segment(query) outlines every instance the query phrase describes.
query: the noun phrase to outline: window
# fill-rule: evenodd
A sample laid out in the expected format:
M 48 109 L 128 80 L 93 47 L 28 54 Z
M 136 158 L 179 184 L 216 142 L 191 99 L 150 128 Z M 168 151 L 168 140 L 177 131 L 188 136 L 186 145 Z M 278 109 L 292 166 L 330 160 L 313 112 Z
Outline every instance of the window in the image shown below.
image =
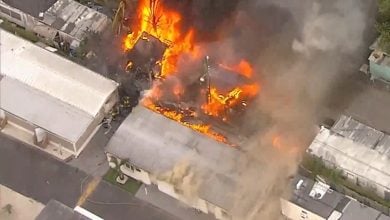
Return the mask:
M 12 17 L 18 20 L 21 20 L 21 15 L 18 13 L 16 13 L 12 11 L 10 11 L 11 15 L 10 13 L 11 17 Z
M 0 11 L 5 14 L 10 15 L 10 10 L 4 7 L 0 6 Z

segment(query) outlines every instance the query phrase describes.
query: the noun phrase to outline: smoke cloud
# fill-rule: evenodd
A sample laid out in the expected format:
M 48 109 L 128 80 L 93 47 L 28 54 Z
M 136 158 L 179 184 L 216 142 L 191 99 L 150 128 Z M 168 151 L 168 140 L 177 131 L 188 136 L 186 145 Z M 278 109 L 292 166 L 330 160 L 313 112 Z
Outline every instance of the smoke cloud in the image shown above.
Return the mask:
M 289 197 L 289 180 L 295 173 L 303 153 L 317 131 L 315 125 L 322 117 L 322 107 L 329 99 L 329 95 L 336 81 L 342 79 L 346 66 L 353 65 L 353 59 L 364 50 L 363 37 L 367 29 L 368 9 L 372 1 L 362 0 L 237 0 L 194 0 L 190 1 L 166 0 L 163 2 L 184 14 L 183 29 L 193 27 L 197 30 L 196 41 L 202 48 L 204 53 L 217 60 L 223 60 L 229 63 L 245 58 L 255 66 L 256 78 L 261 86 L 261 91 L 258 98 L 246 114 L 239 129 L 248 140 L 239 147 L 243 154 L 239 161 L 237 169 L 240 176 L 236 192 L 231 192 L 236 201 L 233 212 L 236 219 L 254 220 L 263 219 L 281 219 L 279 200 L 281 196 Z M 188 158 L 183 158 L 183 162 L 161 177 L 167 181 L 172 183 L 188 197 L 195 197 L 202 180 L 202 171 L 193 168 L 186 162 Z M 188 59 L 183 58 L 180 62 L 184 69 L 193 69 L 188 64 Z M 112 53 L 112 48 L 108 46 L 107 52 Z M 115 67 L 120 61 L 112 62 Z M 168 79 L 174 82 L 179 79 Z M 104 57 L 114 57 L 110 54 Z
M 237 192 L 237 204 L 235 212 L 239 219 L 281 219 L 279 202 L 280 196 L 289 197 L 289 179 L 296 171 L 302 155 L 304 151 L 314 136 L 316 131 L 315 125 L 321 118 L 321 107 L 334 83 L 343 73 L 343 62 L 349 62 L 348 57 L 361 51 L 367 20 L 364 0 L 347 0 L 313 1 L 298 0 L 286 1 L 262 1 L 258 0 L 244 3 L 239 7 L 235 22 L 244 26 L 240 35 L 230 40 L 230 48 L 242 48 L 237 50 L 247 55 L 255 62 L 263 89 L 257 101 L 257 105 L 248 115 L 247 121 L 252 121 L 251 127 L 256 131 L 243 147 L 246 154 L 242 159 L 244 164 L 239 168 L 244 172 L 240 181 L 242 191 Z M 246 206 L 241 201 L 252 202 L 255 208 L 250 211 L 241 208 Z M 248 166 L 251 160 L 257 161 L 261 166 Z M 257 195 L 250 199 L 246 199 L 248 195 Z
M 280 219 L 279 197 L 289 197 L 289 180 L 295 174 L 303 152 L 315 135 L 316 125 L 321 118 L 321 106 L 326 99 L 334 82 L 340 78 L 345 62 L 350 62 L 349 56 L 362 51 L 363 36 L 366 29 L 367 11 L 367 3 L 363 0 L 332 0 L 328 1 L 296 0 L 250 0 L 227 6 L 228 10 L 216 19 L 217 13 L 212 16 L 195 16 L 195 22 L 208 30 L 207 22 L 211 20 L 211 28 L 221 24 L 221 28 L 214 29 L 219 40 L 199 42 L 211 57 L 217 57 L 221 60 L 238 60 L 245 57 L 255 64 L 258 79 L 262 89 L 255 106 L 248 111 L 241 130 L 248 135 L 248 141 L 240 147 L 244 153 L 237 168 L 241 174 L 234 197 L 236 202 L 233 212 L 237 219 Z M 208 1 L 204 1 L 200 8 L 209 8 Z

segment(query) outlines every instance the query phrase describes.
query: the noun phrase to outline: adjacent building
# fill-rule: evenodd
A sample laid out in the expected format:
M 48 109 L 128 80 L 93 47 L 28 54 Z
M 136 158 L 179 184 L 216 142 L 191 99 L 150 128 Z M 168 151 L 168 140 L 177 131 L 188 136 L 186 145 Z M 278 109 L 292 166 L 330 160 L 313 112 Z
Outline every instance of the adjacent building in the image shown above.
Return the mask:
M 389 217 L 370 207 L 366 206 L 351 198 L 332 190 L 328 185 L 322 182 L 316 182 L 310 179 L 297 175 L 292 182 L 292 195 L 290 199 L 282 198 L 281 201 L 282 214 L 288 219 L 295 220 L 389 220 Z
M 326 166 L 342 170 L 343 174 L 352 182 L 362 187 L 369 189 L 373 191 L 386 200 L 390 200 L 390 136 L 383 132 L 379 131 L 356 120 L 348 116 L 343 115 L 330 129 L 322 127 L 307 151 L 309 154 L 322 159 Z
M 56 150 L 76 156 L 81 152 L 98 128 L 102 120 L 118 101 L 117 83 L 70 61 L 3 30 L 0 30 L 0 123 L 0 132 L 4 133 L 31 144 L 47 150 Z
M 388 82 L 390 81 L 390 57 L 385 53 L 379 50 L 374 50 L 369 57 L 369 71 L 371 78 L 371 80 L 380 80 Z
M 50 41 L 58 47 L 67 45 L 72 49 L 77 48 L 82 40 L 91 32 L 99 33 L 106 29 L 111 22 L 107 16 L 99 12 L 77 2 L 73 0 L 0 0 L 0 17 L 4 18 L 26 29 L 34 32 L 38 35 Z
M 230 146 L 223 144 L 164 116 L 154 112 L 140 105 L 133 109 L 132 113 L 126 118 L 108 143 L 106 151 L 110 167 L 120 170 L 123 174 L 148 184 L 156 184 L 159 190 L 205 213 L 213 213 L 217 219 L 232 219 L 231 212 L 238 203 L 244 203 L 244 201 L 236 202 L 234 195 L 240 188 L 237 182 L 240 178 L 237 168 L 239 166 L 238 161 L 241 155 L 239 150 Z M 255 208 L 253 203 L 245 207 L 248 214 Z M 256 195 L 247 195 L 247 201 L 256 201 Z

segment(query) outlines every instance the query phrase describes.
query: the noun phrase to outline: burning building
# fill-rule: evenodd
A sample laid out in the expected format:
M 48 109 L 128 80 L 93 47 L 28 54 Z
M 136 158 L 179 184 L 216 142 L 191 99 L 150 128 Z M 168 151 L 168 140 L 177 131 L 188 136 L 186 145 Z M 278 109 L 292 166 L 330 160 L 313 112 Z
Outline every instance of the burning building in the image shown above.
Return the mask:
M 243 154 L 239 149 L 230 147 L 225 144 L 204 136 L 190 128 L 184 127 L 180 124 L 142 106 L 138 106 L 133 111 L 124 121 L 110 140 L 106 148 L 107 157 L 111 168 L 117 169 L 126 176 L 139 180 L 148 185 L 152 184 L 157 185 L 159 190 L 202 212 L 214 214 L 217 219 L 229 219 L 233 217 L 233 210 L 237 205 L 235 197 L 236 193 L 242 189 L 238 183 L 242 174 L 238 171 L 239 159 Z M 255 206 L 253 202 L 246 207 L 249 214 Z M 257 196 L 252 194 L 246 196 L 248 200 Z M 253 162 L 254 167 L 259 165 Z
M 179 12 L 164 5 L 163 1 L 153 0 L 143 0 L 138 3 L 135 17 L 130 28 L 131 32 L 124 38 L 124 49 L 127 59 L 123 68 L 141 82 L 139 86 L 141 90 L 149 90 L 143 98 L 142 104 L 148 108 L 182 124 L 207 135 L 219 141 L 234 145 L 224 133 L 225 128 L 234 125 L 235 119 L 241 114 L 260 91 L 260 86 L 254 76 L 254 70 L 249 61 L 242 59 L 227 62 L 219 57 L 208 57 L 206 48 L 196 41 L 196 29 L 191 27 L 182 28 L 183 17 Z

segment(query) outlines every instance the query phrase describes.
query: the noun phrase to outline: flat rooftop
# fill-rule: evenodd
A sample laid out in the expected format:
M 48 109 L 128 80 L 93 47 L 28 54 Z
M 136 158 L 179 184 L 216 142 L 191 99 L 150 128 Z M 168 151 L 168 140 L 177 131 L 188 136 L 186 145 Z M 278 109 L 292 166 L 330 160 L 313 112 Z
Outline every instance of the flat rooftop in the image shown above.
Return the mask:
M 329 188 L 322 188 L 321 184 L 317 184 L 312 180 L 302 176 L 298 175 L 292 180 L 291 186 L 293 190 L 293 194 L 289 201 L 303 208 L 320 216 L 325 219 L 334 219 L 330 216 L 336 217 L 341 215 L 340 220 L 388 220 L 390 218 L 377 210 L 362 204 L 352 198 L 346 196 Z

